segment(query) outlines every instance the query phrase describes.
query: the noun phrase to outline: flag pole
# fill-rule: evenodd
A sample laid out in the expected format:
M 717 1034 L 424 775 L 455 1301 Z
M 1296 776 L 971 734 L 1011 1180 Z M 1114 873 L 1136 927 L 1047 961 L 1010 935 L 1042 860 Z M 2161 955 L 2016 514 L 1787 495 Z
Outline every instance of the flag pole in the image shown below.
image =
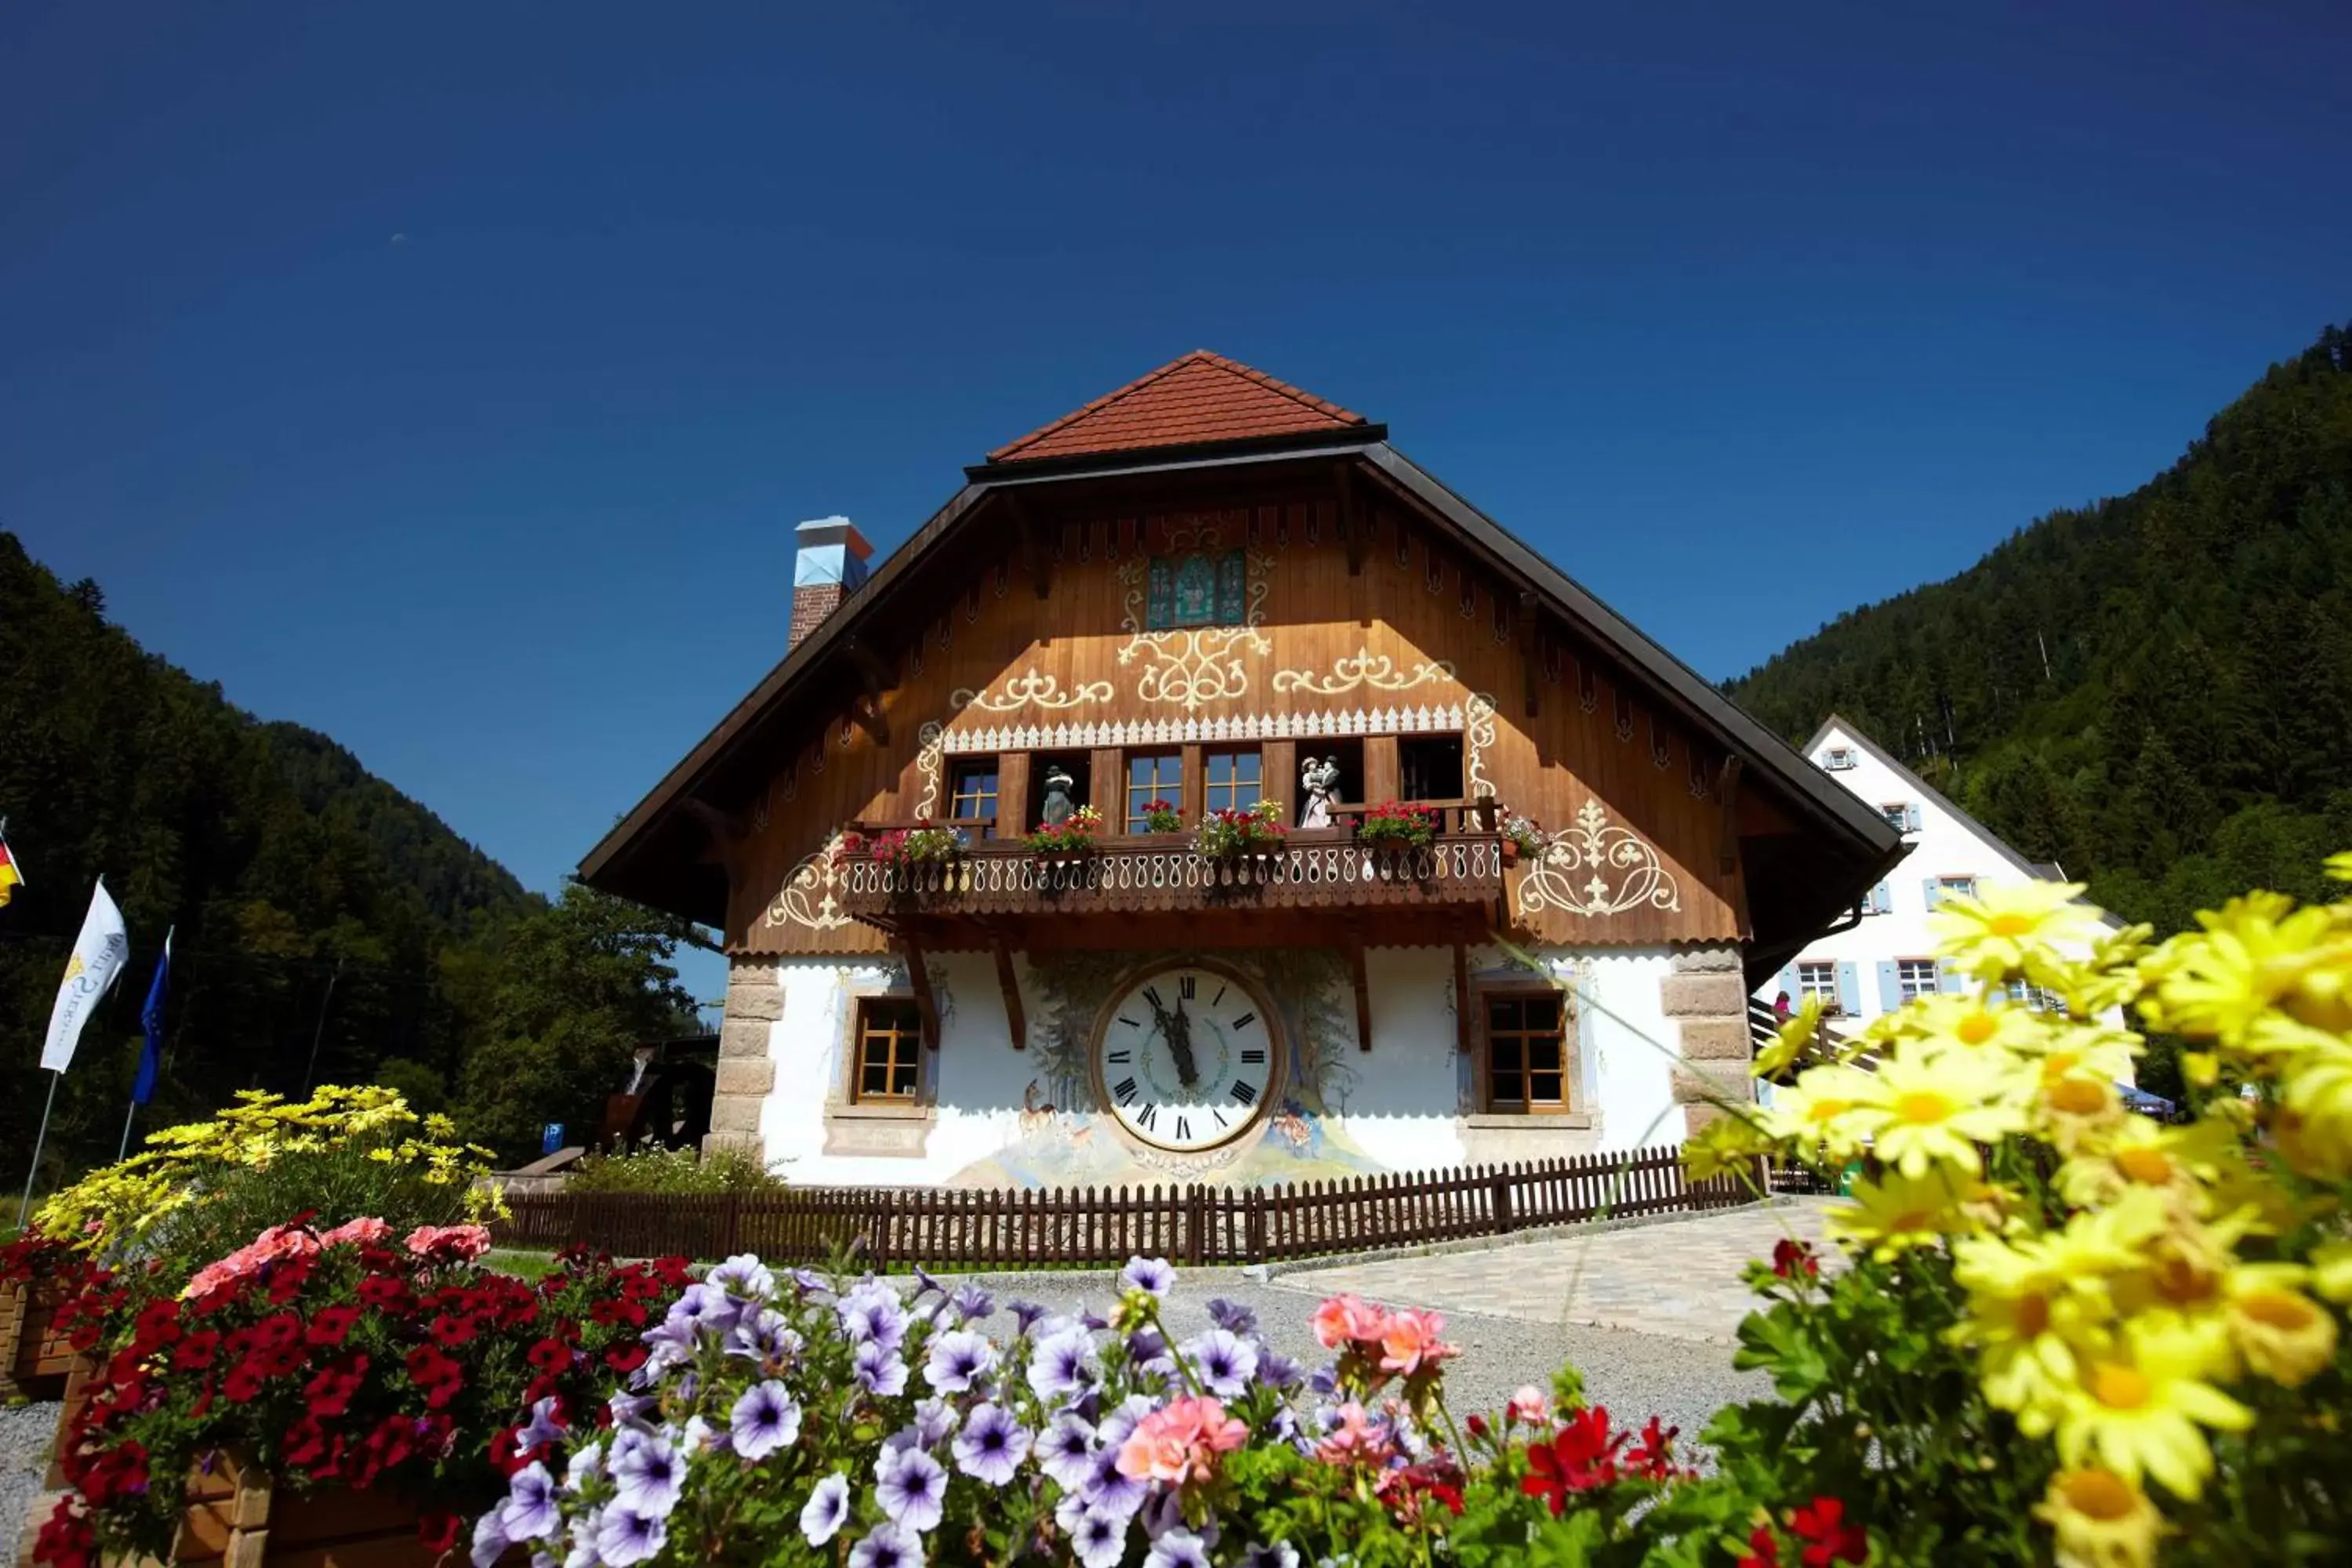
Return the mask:
M 62 1071 L 55 1071 L 53 1075 L 46 1101 L 24 1194 L 21 1201 L 17 1226 L 21 1232 L 28 1217 L 30 1201 L 37 1175 L 38 1163 L 41 1153 L 58 1082 L 62 1076 Z

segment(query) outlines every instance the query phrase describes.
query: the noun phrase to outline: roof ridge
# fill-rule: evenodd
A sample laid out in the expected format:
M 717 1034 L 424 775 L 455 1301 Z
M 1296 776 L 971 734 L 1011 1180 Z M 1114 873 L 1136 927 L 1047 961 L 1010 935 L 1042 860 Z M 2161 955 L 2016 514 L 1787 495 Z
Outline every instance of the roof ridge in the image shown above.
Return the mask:
M 1180 370 L 1197 364 L 1209 366 L 1292 401 L 1307 410 L 1340 423 L 1361 426 L 1369 423 L 1364 416 L 1244 363 L 1203 348 L 1196 348 L 1139 377 L 986 454 L 990 463 L 1003 462 L 1070 426 L 1139 393 Z

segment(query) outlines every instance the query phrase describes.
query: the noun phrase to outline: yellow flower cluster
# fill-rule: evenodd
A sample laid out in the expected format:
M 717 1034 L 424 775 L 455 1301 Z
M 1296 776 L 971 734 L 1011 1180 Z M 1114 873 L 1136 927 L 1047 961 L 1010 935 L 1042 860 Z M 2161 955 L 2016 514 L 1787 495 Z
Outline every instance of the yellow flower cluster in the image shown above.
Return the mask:
M 2352 901 L 2308 908 L 2261 892 L 2200 917 L 2203 927 L 2150 949 L 2147 927 L 2111 931 L 2074 885 L 2032 883 L 1945 899 L 1934 914 L 1939 957 L 1974 989 L 1924 998 L 1876 1020 L 1777 1093 L 1770 1109 L 1714 1122 L 1699 1139 L 1696 1163 L 1721 1170 L 1753 1153 L 1875 1166 L 1829 1219 L 1845 1243 L 1888 1261 L 1915 1247 L 1948 1248 L 1967 1307 L 1951 1338 L 1973 1355 L 1988 1401 L 2014 1414 L 2023 1434 L 2053 1442 L 2061 1468 L 2036 1515 L 2051 1526 L 2059 1563 L 2112 1568 L 2151 1563 L 2168 1525 L 2149 1484 L 2184 1502 L 2200 1499 L 2214 1471 L 2213 1435 L 2248 1430 L 2254 1382 L 2296 1389 L 2336 1363 L 2341 1307 L 2352 1300 L 2352 1246 L 2342 1219 L 2352 1165 Z M 2205 1104 L 2194 1122 L 2169 1127 L 2127 1110 L 2117 1089 L 2145 1041 L 2110 1018 L 2119 1007 L 2197 1046 L 2186 1067 Z M 1759 1074 L 1780 1072 L 1815 1036 L 1809 1012 L 1757 1064 Z M 2036 1011 L 2010 998 L 2032 989 L 2063 1001 L 2065 1011 Z M 2352 881 L 2349 854 L 2330 861 L 2330 873 Z
M 89 1251 L 118 1251 L 191 1207 L 205 1203 L 223 1173 L 242 1168 L 261 1168 L 288 1154 L 359 1147 L 371 1160 L 418 1166 L 426 1183 L 466 1187 L 468 1211 L 484 1221 L 501 1213 L 497 1193 L 475 1184 L 494 1156 L 487 1148 L 454 1142 L 456 1126 L 446 1116 L 416 1114 L 397 1091 L 386 1088 L 324 1086 L 301 1102 L 257 1090 L 238 1091 L 236 1103 L 209 1121 L 163 1129 L 149 1135 L 142 1152 L 117 1164 L 102 1168 L 46 1201 L 34 1217 L 33 1227 Z

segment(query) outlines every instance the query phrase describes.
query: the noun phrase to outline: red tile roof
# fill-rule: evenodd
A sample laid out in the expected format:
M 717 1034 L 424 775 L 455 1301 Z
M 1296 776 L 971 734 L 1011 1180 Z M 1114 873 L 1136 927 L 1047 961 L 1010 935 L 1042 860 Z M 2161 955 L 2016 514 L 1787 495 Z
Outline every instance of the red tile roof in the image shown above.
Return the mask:
M 1195 351 L 989 454 L 991 463 L 1011 463 L 1162 447 L 1252 439 L 1365 426 L 1365 417 L 1207 350 Z

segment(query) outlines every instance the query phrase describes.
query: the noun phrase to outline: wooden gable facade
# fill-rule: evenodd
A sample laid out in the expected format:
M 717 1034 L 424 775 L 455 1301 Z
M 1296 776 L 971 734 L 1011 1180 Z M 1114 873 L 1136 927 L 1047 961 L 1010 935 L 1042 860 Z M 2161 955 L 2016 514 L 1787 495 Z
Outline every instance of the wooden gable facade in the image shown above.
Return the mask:
M 1892 829 L 1555 569 L 1395 451 L 1381 426 L 1214 355 L 1191 354 L 968 468 L 966 487 L 797 647 L 583 864 L 589 883 L 715 925 L 736 954 L 859 954 L 901 946 L 1033 951 L 1054 946 L 1408 945 L 1485 940 L 1583 948 L 1742 942 L 1762 973 L 1851 906 L 1903 850 Z M 1335 828 L 1295 832 L 1279 859 L 1238 879 L 1190 855 L 1187 837 L 1126 832 L 1135 759 L 1173 785 L 1188 831 L 1242 763 L 1294 820 L 1307 759 L 1338 758 L 1343 811 Z M 841 833 L 960 817 L 976 840 L 961 865 L 910 884 L 836 852 Z M 1043 866 L 1022 847 L 1051 763 L 1108 818 L 1099 850 L 1077 879 Z M 1439 842 L 1402 875 L 1354 849 L 1349 814 L 1370 803 L 1420 799 L 1443 814 Z M 1534 818 L 1546 842 L 1526 853 L 1504 845 L 1501 813 Z

